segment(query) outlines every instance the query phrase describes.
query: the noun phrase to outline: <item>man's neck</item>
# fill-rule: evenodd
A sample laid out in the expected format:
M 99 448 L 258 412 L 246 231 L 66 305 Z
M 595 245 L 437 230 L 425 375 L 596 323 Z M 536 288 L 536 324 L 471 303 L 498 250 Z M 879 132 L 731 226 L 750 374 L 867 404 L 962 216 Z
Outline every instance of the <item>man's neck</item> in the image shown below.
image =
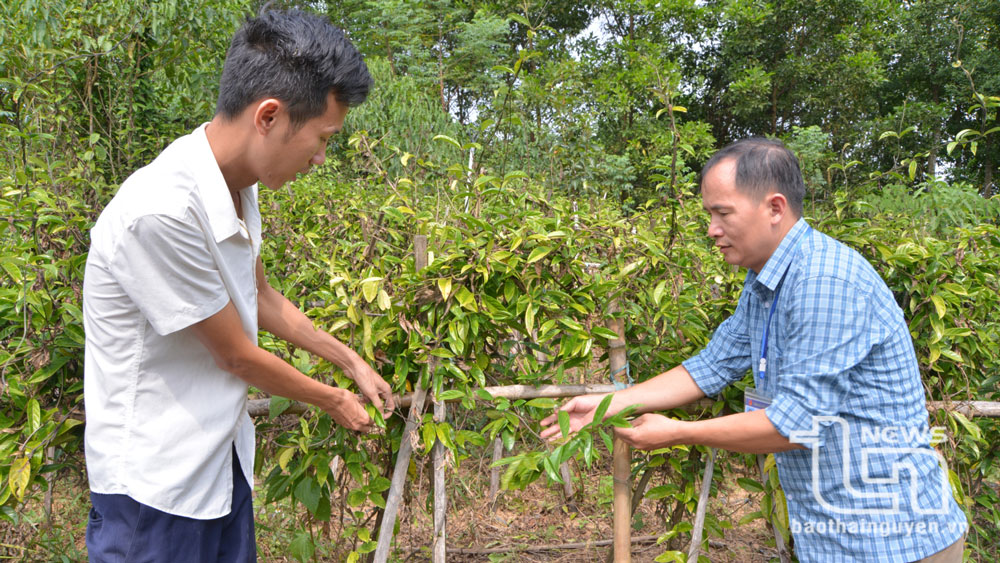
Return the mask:
M 216 161 L 230 191 L 234 194 L 257 181 L 257 177 L 253 173 L 248 165 L 248 152 L 249 142 L 252 137 L 240 120 L 227 120 L 217 114 L 208 125 L 206 129 L 206 135 Z

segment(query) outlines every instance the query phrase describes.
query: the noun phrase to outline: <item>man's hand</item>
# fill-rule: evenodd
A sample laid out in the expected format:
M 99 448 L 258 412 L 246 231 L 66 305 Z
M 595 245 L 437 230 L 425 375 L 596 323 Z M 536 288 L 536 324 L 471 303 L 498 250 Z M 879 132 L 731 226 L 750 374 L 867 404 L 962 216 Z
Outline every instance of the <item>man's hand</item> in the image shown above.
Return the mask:
M 615 428 L 615 435 L 635 448 L 643 450 L 652 450 L 685 443 L 682 437 L 688 423 L 657 414 L 647 413 L 633 420 L 631 428 Z
M 366 411 L 362 402 L 354 393 L 344 389 L 334 388 L 333 397 L 329 404 L 322 407 L 334 420 L 338 425 L 354 431 L 367 432 L 372 429 L 373 421 Z
M 570 432 L 576 432 L 593 420 L 597 408 L 607 395 L 600 395 L 595 394 L 575 397 L 565 404 L 554 414 L 542 420 L 541 424 L 548 427 L 543 430 L 540 435 L 542 439 L 555 440 L 561 436 L 561 430 L 558 424 L 558 411 L 565 411 L 569 416 Z M 613 411 L 610 405 L 605 416 L 613 416 L 618 411 Z
M 354 380 L 365 399 L 376 407 L 383 415 L 393 410 L 395 406 L 391 388 L 387 382 L 364 361 L 359 358 L 353 367 L 346 374 Z

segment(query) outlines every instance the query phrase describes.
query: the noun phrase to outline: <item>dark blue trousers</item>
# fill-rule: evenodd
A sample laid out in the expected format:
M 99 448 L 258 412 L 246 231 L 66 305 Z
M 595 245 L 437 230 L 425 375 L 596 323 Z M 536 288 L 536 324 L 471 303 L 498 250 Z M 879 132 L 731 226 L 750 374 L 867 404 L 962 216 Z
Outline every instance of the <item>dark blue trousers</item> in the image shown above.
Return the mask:
M 140 503 L 125 495 L 91 493 L 92 507 L 86 533 L 86 541 L 90 563 L 243 563 L 256 562 L 256 551 L 251 490 L 240 468 L 234 449 L 233 456 L 233 500 L 230 514 L 216 519 L 202 520 L 172 515 Z

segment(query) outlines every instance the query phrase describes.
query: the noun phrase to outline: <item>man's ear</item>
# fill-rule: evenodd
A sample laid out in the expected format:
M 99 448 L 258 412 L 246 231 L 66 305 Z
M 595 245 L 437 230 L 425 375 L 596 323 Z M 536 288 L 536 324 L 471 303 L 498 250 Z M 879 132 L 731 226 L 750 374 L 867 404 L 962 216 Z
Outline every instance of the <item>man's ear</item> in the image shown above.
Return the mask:
M 284 105 L 280 100 L 273 98 L 267 98 L 260 101 L 257 105 L 253 115 L 254 123 L 255 128 L 260 135 L 265 136 L 273 130 L 276 124 L 277 118 L 284 110 Z
M 772 223 L 775 224 L 779 223 L 789 211 L 788 201 L 784 194 L 777 192 L 773 192 L 767 196 L 767 203 Z

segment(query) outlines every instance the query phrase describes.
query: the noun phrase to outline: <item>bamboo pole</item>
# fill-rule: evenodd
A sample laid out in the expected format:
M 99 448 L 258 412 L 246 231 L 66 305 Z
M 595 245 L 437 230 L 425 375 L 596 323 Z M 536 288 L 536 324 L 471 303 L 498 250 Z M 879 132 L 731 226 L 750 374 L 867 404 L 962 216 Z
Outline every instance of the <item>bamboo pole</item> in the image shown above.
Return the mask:
M 386 500 L 386 504 L 379 530 L 378 539 L 373 558 L 374 563 L 386 563 L 391 547 L 396 518 L 401 500 L 416 431 L 421 419 L 426 394 L 421 377 L 416 383 L 408 416 L 402 436 Z M 427 266 L 427 235 L 416 235 L 414 239 L 414 249 L 415 269 L 418 271 Z M 434 364 L 433 360 L 428 364 L 429 376 L 433 375 Z
M 447 498 L 445 472 L 445 446 L 439 439 L 433 446 L 434 490 L 434 503 L 433 512 L 434 530 L 433 563 L 444 563 L 446 559 L 446 522 Z M 446 418 L 446 403 L 435 399 L 434 406 L 434 420 L 439 423 L 444 422 Z
M 496 502 L 499 493 L 500 467 L 495 464 L 503 457 L 504 449 L 502 440 L 499 436 L 494 439 L 492 461 L 491 465 L 489 497 L 491 504 Z M 493 504 L 493 508 L 495 509 L 495 504 Z
M 631 455 L 629 445 L 616 436 L 613 442 L 613 550 L 615 563 L 627 563 L 631 561 L 631 486 L 629 481 L 631 472 Z M 619 336 L 609 341 L 609 360 L 612 377 L 627 377 L 625 373 L 628 367 L 624 331 L 624 323 L 621 318 L 610 319 L 608 327 Z M 611 312 L 617 312 L 617 303 L 611 303 Z
M 702 538 L 708 501 L 712 482 L 716 452 L 715 448 L 709 448 L 709 457 L 704 470 L 700 493 L 695 516 L 692 532 L 691 541 L 688 552 L 687 561 L 697 563 L 701 550 Z
M 553 385 L 540 386 L 520 385 L 498 386 L 481 388 L 496 398 L 521 399 L 548 398 L 562 398 L 588 394 L 606 394 L 614 391 L 614 386 L 606 384 L 570 385 Z M 941 410 L 960 413 L 969 418 L 1000 418 L 1000 402 L 984 401 L 927 401 L 927 409 L 931 411 Z M 252 418 L 268 416 L 270 399 L 254 399 L 248 401 L 248 413 Z M 712 406 L 714 401 L 706 398 L 678 408 L 690 412 L 696 412 Z M 302 402 L 293 402 L 282 414 L 303 414 L 310 408 Z M 412 393 L 395 397 L 397 405 L 402 408 L 412 406 Z M 462 398 L 455 398 L 446 402 L 457 402 Z M 82 415 L 70 417 L 83 420 Z

